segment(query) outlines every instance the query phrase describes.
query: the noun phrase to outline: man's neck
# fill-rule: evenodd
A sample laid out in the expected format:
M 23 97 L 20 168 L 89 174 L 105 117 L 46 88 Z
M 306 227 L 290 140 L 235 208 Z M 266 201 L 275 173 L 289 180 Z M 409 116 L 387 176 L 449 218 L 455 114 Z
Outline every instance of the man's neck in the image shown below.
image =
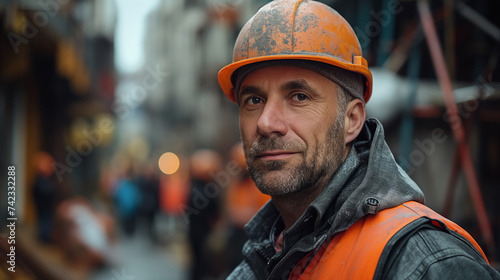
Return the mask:
M 323 177 L 323 179 L 316 182 L 315 185 L 299 192 L 282 196 L 273 196 L 272 200 L 274 204 L 281 216 L 285 225 L 285 230 L 289 229 L 300 217 L 305 211 L 310 204 L 321 194 L 328 184 L 332 178 L 330 176 L 329 178 Z M 346 145 L 346 150 L 344 156 L 344 160 L 346 159 L 352 146 L 352 142 Z
M 285 230 L 289 229 L 300 217 L 306 209 L 326 187 L 328 182 L 325 182 L 301 191 L 296 193 L 275 197 L 277 196 L 272 197 L 272 200 L 279 213 L 282 218 L 285 225 Z

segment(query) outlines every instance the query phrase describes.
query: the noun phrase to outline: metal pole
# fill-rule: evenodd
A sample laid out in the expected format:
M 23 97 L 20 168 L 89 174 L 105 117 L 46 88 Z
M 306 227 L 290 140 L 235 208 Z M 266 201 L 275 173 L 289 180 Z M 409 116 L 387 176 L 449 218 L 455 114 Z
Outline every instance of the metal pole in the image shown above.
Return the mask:
M 453 134 L 459 148 L 460 161 L 465 174 L 471 196 L 483 237 L 488 247 L 488 250 L 493 257 L 495 248 L 492 231 L 484 205 L 480 189 L 470 154 L 468 145 L 465 140 L 465 134 L 461 119 L 459 115 L 457 104 L 455 103 L 451 81 L 446 67 L 444 58 L 435 27 L 428 4 L 428 0 L 418 0 L 417 6 L 426 39 L 444 99 Z

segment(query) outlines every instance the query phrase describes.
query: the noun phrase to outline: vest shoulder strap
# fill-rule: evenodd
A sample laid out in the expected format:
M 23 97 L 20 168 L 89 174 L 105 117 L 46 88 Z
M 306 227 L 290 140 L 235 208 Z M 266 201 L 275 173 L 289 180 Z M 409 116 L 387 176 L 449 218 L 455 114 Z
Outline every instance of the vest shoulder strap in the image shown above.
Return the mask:
M 389 241 L 399 230 L 416 220 L 423 217 L 429 217 L 435 226 L 443 227 L 443 223 L 449 229 L 465 237 L 483 256 L 487 260 L 482 250 L 473 238 L 464 230 L 456 224 L 440 215 L 429 208 L 417 202 L 407 202 L 395 207 L 381 211 L 375 215 L 368 215 L 360 219 L 345 231 L 335 235 L 330 242 L 326 242 L 316 252 L 312 252 L 301 260 L 294 268 L 289 278 L 294 279 L 372 279 L 382 252 Z

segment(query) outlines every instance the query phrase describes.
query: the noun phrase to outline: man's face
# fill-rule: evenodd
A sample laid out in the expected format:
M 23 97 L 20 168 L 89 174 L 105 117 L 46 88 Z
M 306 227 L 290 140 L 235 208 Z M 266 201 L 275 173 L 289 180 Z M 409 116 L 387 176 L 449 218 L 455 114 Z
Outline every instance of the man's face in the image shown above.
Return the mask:
M 264 193 L 273 196 L 279 196 L 295 193 L 313 186 L 322 187 L 327 183 L 344 160 L 345 154 L 344 131 L 344 112 L 338 115 L 337 85 L 325 77 L 313 71 L 304 68 L 289 66 L 275 66 L 258 69 L 247 76 L 241 84 L 240 91 L 238 98 L 240 109 L 240 127 L 242 139 L 249 171 L 259 189 Z

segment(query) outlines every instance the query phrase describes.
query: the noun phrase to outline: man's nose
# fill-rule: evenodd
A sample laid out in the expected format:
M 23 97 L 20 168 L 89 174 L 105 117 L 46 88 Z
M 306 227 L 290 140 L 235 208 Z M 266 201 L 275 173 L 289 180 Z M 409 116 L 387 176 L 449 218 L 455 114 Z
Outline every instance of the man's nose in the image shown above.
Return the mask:
M 278 101 L 269 100 L 266 103 L 257 123 L 257 132 L 263 136 L 268 137 L 272 136 L 273 134 L 284 135 L 286 134 L 288 128 L 285 113 L 285 109 L 283 105 Z

